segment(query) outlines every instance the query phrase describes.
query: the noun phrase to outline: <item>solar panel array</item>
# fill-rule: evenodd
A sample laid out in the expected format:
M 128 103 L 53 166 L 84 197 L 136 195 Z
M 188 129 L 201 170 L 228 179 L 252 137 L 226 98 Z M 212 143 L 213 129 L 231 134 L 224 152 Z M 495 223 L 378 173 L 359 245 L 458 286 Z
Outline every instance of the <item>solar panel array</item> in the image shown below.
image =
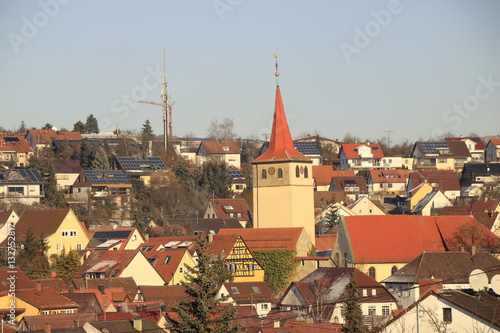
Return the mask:
M 440 148 L 448 148 L 448 146 L 447 142 L 443 141 L 426 141 L 424 142 L 420 142 L 420 145 L 422 149 L 424 154 L 438 154 L 437 150 L 435 149 Z
M 120 170 L 84 170 L 84 174 L 91 183 L 98 184 L 130 184 L 131 182 L 124 172 Z
M 140 160 L 133 157 L 116 157 L 117 160 L 121 168 L 126 171 L 159 170 L 166 170 L 166 166 L 163 162 L 160 157 L 149 157 L 143 160 Z
M 73 140 L 75 139 L 68 140 L 64 140 L 56 139 L 58 140 L 53 140 L 54 142 L 57 146 L 63 143 L 64 142 L 68 142 L 69 144 L 74 143 L 81 145 L 82 144 L 82 140 Z M 89 142 L 95 146 L 102 147 L 102 144 L 100 140 L 98 139 L 87 139 Z
M 43 183 L 44 181 L 42 176 L 38 170 L 32 169 L 20 169 L 16 170 L 4 170 L 0 171 L 0 182 L 11 183 Z M 13 177 L 15 178 L 7 180 L 6 175 L 11 172 L 16 172 L 20 174 L 23 178 L 24 179 L 20 179 L 17 177 Z
M 245 179 L 244 175 L 238 170 L 229 170 L 228 172 L 228 176 L 233 179 Z
M 94 239 L 126 239 L 132 231 L 130 230 L 113 230 L 111 231 L 96 231 L 93 236 Z
M 294 145 L 297 150 L 301 153 L 305 155 L 318 155 L 320 154 L 318 150 L 316 142 L 301 142 L 297 141 L 299 142 L 294 142 Z
M 343 182 L 347 185 L 354 185 L 357 183 L 353 180 L 346 180 Z
M 19 142 L 19 138 L 17 137 L 4 137 L 4 140 L 7 142 Z

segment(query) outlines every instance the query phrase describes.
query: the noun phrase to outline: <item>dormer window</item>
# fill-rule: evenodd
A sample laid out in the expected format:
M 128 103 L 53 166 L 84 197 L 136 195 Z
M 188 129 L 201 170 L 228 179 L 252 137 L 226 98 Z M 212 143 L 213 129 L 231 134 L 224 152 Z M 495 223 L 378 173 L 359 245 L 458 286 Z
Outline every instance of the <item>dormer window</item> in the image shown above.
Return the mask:
M 229 146 L 223 146 L 223 151 L 229 151 L 230 150 Z

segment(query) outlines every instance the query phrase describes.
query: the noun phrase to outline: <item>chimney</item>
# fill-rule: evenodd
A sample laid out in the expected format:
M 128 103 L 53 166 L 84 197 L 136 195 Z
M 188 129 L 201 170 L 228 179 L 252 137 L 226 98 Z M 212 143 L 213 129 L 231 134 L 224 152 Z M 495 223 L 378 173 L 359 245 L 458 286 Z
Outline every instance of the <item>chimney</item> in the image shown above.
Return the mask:
M 35 281 L 35 288 L 37 291 L 41 291 L 42 290 L 41 281 Z
M 133 327 L 136 331 L 141 332 L 142 332 L 143 328 L 142 327 L 142 318 L 134 318 L 133 321 Z
M 472 245 L 471 248 L 471 256 L 475 256 L 476 254 L 476 245 Z
M 113 231 L 114 230 L 117 229 L 117 225 L 113 223 L 112 226 Z
M 104 284 L 103 285 L 102 283 L 98 285 L 98 289 L 102 295 L 105 295 L 105 291 Z
M 51 324 L 49 323 L 44 323 L 44 332 L 47 333 L 51 333 Z
M 213 239 L 213 235 L 214 234 L 208 233 L 208 242 L 209 244 L 212 243 Z
M 74 293 L 74 287 L 73 286 L 69 286 L 68 288 L 68 292 L 70 293 Z
M 147 241 L 149 240 L 149 234 L 145 234 L 144 236 L 144 240 Z

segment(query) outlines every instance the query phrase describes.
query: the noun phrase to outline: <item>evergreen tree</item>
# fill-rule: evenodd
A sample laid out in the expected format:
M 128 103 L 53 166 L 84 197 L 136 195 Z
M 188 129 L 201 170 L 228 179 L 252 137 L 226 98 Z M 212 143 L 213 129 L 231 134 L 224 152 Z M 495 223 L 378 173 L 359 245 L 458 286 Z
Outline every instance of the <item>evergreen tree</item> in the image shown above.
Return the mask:
M 85 125 L 87 133 L 96 133 L 96 134 L 100 132 L 99 130 L 98 123 L 97 119 L 92 115 L 94 114 L 90 114 L 87 118 L 86 120 L 86 124 Z
M 82 140 L 82 141 L 80 153 L 80 161 L 81 165 L 84 170 L 91 170 L 92 164 L 93 144 L 86 138 Z
M 218 162 L 208 161 L 203 164 L 199 180 L 198 181 L 199 186 L 210 194 L 214 195 L 218 198 L 230 198 L 232 193 L 231 188 L 232 182 L 228 175 L 227 165 L 223 162 Z
M 362 333 L 366 332 L 366 328 L 363 324 L 363 320 L 361 307 L 359 303 L 358 304 L 359 295 L 355 278 L 355 272 L 354 270 L 350 277 L 350 281 L 346 288 L 346 298 L 345 303 L 344 318 L 345 322 L 341 332 L 350 333 Z
M 214 333 L 239 332 L 239 326 L 233 326 L 232 321 L 235 317 L 237 308 L 230 304 L 222 306 L 221 301 L 227 300 L 227 296 L 221 299 L 217 297 L 220 284 L 224 282 L 227 275 L 227 269 L 220 258 L 215 258 L 207 251 L 208 243 L 206 240 L 198 239 L 196 250 L 199 256 L 197 267 L 187 267 L 188 273 L 185 280 L 182 284 L 188 297 L 181 299 L 172 305 L 172 309 L 178 316 L 178 320 L 167 315 L 167 328 L 172 332 L 195 333 Z M 220 273 L 226 269 L 226 274 Z
M 57 207 L 58 208 L 62 208 L 66 207 L 66 202 L 63 193 L 57 189 L 57 182 L 55 176 L 55 172 L 52 163 L 50 163 L 47 179 L 47 184 L 45 192 L 45 201 L 48 205 Z
M 81 121 L 77 121 L 73 126 L 73 131 L 83 133 L 87 133 L 87 129 L 85 124 Z
M 21 123 L 17 131 L 17 134 L 20 135 L 25 135 L 27 130 L 26 126 L 24 121 L 21 121 Z
M 33 155 L 29 158 L 28 163 L 28 168 L 31 169 L 41 170 L 43 169 L 43 165 L 44 159 L 40 158 L 35 155 Z
M 95 146 L 93 146 L 91 154 L 91 158 L 90 169 L 93 170 L 110 170 L 110 165 L 106 154 L 102 148 Z
M 37 240 L 30 225 L 29 226 L 24 240 L 21 244 L 21 248 L 18 252 L 16 262 L 26 275 L 32 279 L 45 278 L 49 268 L 49 263 L 46 254 L 48 247 L 44 236 L 41 234 Z
M 65 248 L 63 248 L 60 255 L 55 257 L 55 263 L 54 267 L 58 277 L 66 281 L 72 278 L 75 271 L 80 267 L 81 263 L 80 256 L 76 250 L 70 250 L 67 254 Z
M 141 140 L 143 144 L 146 144 L 147 141 L 151 141 L 154 137 L 153 130 L 151 126 L 150 121 L 147 119 L 143 125 L 141 132 Z

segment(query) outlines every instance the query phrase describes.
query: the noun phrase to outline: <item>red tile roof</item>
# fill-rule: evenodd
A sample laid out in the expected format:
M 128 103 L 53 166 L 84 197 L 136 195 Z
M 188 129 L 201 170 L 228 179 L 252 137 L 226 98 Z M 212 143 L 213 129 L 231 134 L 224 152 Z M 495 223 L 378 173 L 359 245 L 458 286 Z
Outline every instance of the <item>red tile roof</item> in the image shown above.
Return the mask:
M 381 148 L 379 144 L 366 144 L 363 143 L 359 144 L 342 144 L 341 149 L 345 154 L 348 159 L 355 159 L 360 158 L 359 154 L 358 153 L 357 148 L 361 146 L 367 146 L 371 148 L 371 151 L 373 155 L 373 158 L 382 158 L 385 156 L 384 155 Z
M 27 134 L 31 134 L 33 141 L 37 144 L 51 144 L 53 140 L 82 140 L 81 132 L 60 132 L 53 130 L 42 130 L 30 129 Z
M 471 207 L 471 212 L 475 213 L 478 212 L 492 213 L 498 208 L 500 204 L 500 200 L 494 200 L 482 201 L 478 200 L 474 202 L 473 203 Z
M 336 238 L 336 233 L 332 234 L 328 234 L 320 235 L 319 236 L 315 238 L 315 241 L 316 251 L 326 251 L 331 250 L 333 249 Z
M 11 277 L 12 273 L 9 273 L 9 271 L 15 271 L 16 281 L 15 279 L 16 288 L 23 289 L 30 289 L 35 287 L 35 283 L 25 275 L 25 274 L 18 266 L 13 269 L 7 267 L 0 267 L 0 291 L 8 291 L 10 288 L 10 282 L 7 278 Z
M 30 304 L 40 310 L 59 309 L 65 309 L 78 308 L 78 304 L 59 294 L 50 288 L 42 288 L 41 290 L 33 289 L 16 289 L 15 296 L 20 299 Z M 5 296 L 8 292 L 7 291 L 0 293 L 0 295 Z
M 82 277 L 86 273 L 105 273 L 108 278 L 114 271 L 118 271 L 115 277 L 119 277 L 123 271 L 137 255 L 142 255 L 136 250 L 118 250 L 116 251 L 96 251 L 92 252 L 79 269 L 74 273 L 73 277 L 77 279 Z
M 223 235 L 219 234 L 214 236 L 207 250 L 211 254 L 220 256 L 223 260 L 229 255 L 236 244 L 240 236 L 236 234 L 229 234 Z
M 485 150 L 486 148 L 486 147 L 483 142 L 479 137 L 454 137 L 452 138 L 445 138 L 445 141 L 463 141 L 469 139 L 475 142 L 476 143 L 475 150 Z
M 200 147 L 203 146 L 207 154 L 240 154 L 241 152 L 239 147 L 236 141 L 205 141 L 201 142 Z M 226 147 L 228 148 L 223 148 Z
M 23 152 L 27 153 L 28 152 L 32 152 L 32 151 L 31 147 L 27 141 L 24 136 L 16 136 L 0 135 L 0 151 L 10 151 Z M 13 141 L 12 139 L 8 138 L 13 138 Z
M 491 142 L 494 148 L 496 148 L 500 146 L 500 139 L 490 139 L 489 142 Z
M 408 178 L 408 170 L 369 170 L 369 179 L 371 179 L 373 183 L 406 183 Z
M 16 213 L 12 209 L 8 211 L 0 211 L 0 227 L 4 225 L 10 217 L 15 215 Z
M 233 199 L 212 199 L 211 202 L 216 212 L 217 218 L 235 218 L 240 221 L 249 221 L 250 219 L 249 213 L 249 209 L 245 199 L 241 198 L 235 198 Z M 239 212 L 241 215 L 239 218 L 237 215 Z M 231 213 L 234 216 L 230 216 Z
M 305 156 L 295 148 L 290 132 L 283 104 L 279 85 L 276 89 L 275 110 L 269 146 L 268 150 L 263 154 L 256 158 L 253 162 L 259 162 L 281 160 L 305 160 L 310 161 L 310 159 Z
M 398 215 L 388 215 L 386 216 L 346 216 L 344 219 L 356 263 L 371 262 L 409 262 L 424 251 L 445 251 L 448 245 L 446 240 L 450 239 L 457 228 L 469 222 L 476 222 L 472 216 L 420 216 Z
M 332 166 L 328 165 L 320 165 L 318 166 L 312 166 L 312 171 L 313 177 L 317 186 L 330 185 L 332 177 L 355 176 L 354 170 L 334 170 Z
M 244 229 L 221 229 L 217 235 L 240 235 L 248 247 L 251 251 L 264 250 L 293 250 L 296 246 L 302 232 L 303 232 L 303 228 L 248 228 Z

